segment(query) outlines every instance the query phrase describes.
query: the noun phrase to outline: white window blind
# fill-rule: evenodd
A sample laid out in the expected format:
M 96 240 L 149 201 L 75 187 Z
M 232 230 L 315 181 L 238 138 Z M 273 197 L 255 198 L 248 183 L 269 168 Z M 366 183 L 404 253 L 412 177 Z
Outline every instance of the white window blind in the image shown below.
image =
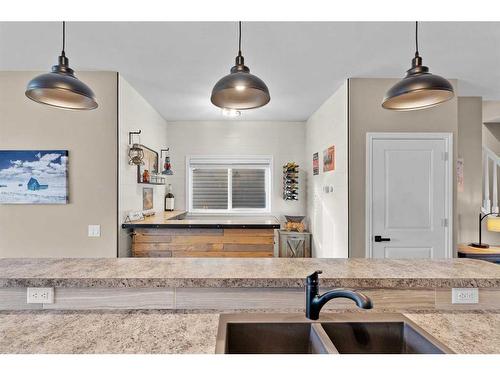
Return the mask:
M 203 213 L 251 213 L 270 212 L 271 202 L 271 181 L 272 157 L 250 157 L 242 156 L 230 157 L 196 156 L 188 158 L 187 162 L 188 188 L 187 195 L 189 211 Z
M 265 169 L 232 169 L 232 208 L 250 208 L 265 209 L 266 205 L 265 173 Z
M 195 209 L 227 209 L 228 205 L 228 174 L 227 169 L 209 169 L 197 168 L 192 170 L 192 207 Z

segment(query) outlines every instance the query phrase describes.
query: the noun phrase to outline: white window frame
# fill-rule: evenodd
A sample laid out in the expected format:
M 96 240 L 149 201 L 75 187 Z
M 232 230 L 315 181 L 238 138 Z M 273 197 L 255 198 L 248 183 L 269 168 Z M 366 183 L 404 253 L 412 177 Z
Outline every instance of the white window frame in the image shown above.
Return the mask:
M 271 213 L 272 207 L 272 189 L 273 157 L 266 155 L 225 156 L 201 155 L 186 156 L 186 205 L 189 213 L 204 214 L 245 215 L 266 214 Z M 228 169 L 228 209 L 194 209 L 192 202 L 192 181 L 193 169 L 201 167 L 199 166 L 205 166 L 212 169 Z M 257 165 L 262 167 L 265 171 L 265 184 L 266 204 L 266 208 L 232 208 L 232 168 L 227 166 L 233 165 L 238 169 L 255 169 Z

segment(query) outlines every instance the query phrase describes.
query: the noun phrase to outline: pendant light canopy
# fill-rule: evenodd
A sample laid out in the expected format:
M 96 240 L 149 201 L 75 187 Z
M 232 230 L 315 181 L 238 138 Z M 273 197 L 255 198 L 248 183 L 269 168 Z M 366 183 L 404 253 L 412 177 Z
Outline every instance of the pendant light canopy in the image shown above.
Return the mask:
M 58 64 L 53 66 L 51 72 L 39 75 L 29 82 L 25 93 L 27 97 L 39 103 L 61 108 L 79 110 L 90 110 L 98 107 L 93 91 L 84 83 L 76 78 L 73 71 L 69 66 L 69 61 L 65 54 L 65 22 L 62 23 L 63 31 L 63 35 L 62 51 L 58 60 Z
M 422 65 L 422 59 L 419 55 L 418 46 L 418 22 L 416 22 L 415 36 L 416 46 L 415 56 L 412 61 L 412 67 L 407 72 L 404 78 L 389 89 L 384 98 L 381 106 L 386 109 L 401 111 L 422 109 L 431 107 L 447 101 L 454 97 L 454 91 L 450 82 L 444 78 L 430 73 L 428 67 Z
M 219 80 L 215 85 L 212 91 L 211 102 L 216 106 L 224 109 L 243 110 L 261 107 L 267 104 L 270 100 L 270 96 L 269 91 L 266 85 L 261 79 L 254 75 L 250 74 L 249 68 L 244 65 L 244 59 L 241 53 L 241 22 L 239 22 L 239 47 L 238 54 L 235 65 L 231 68 L 230 73 Z

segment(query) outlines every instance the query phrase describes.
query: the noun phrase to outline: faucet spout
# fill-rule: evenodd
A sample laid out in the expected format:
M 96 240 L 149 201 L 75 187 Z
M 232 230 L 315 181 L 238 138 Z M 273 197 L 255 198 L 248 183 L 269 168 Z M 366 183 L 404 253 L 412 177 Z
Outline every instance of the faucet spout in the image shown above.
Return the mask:
M 319 280 L 318 276 L 322 271 L 317 271 L 308 277 L 306 283 L 306 316 L 308 319 L 315 320 L 319 319 L 319 314 L 323 306 L 329 301 L 336 298 L 348 298 L 355 302 L 357 306 L 363 309 L 371 309 L 373 306 L 372 302 L 369 297 L 368 297 L 362 293 L 352 290 L 346 289 L 334 289 L 323 294 L 324 295 L 319 295 Z
M 344 289 L 335 289 L 330 291 L 329 291 L 320 296 L 317 296 L 316 301 L 317 304 L 320 309 L 329 301 L 336 298 L 345 298 L 350 299 L 355 302 L 357 306 L 363 309 L 372 309 L 372 303 L 370 299 L 365 295 L 361 293 L 352 290 Z

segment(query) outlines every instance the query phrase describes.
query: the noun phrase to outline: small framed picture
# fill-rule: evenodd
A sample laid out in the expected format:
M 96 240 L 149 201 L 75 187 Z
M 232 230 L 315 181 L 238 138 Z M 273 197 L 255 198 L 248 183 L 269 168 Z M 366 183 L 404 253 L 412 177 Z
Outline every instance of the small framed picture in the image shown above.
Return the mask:
M 313 175 L 318 175 L 319 173 L 319 153 L 317 152 L 313 154 Z
M 456 170 L 457 176 L 457 191 L 460 192 L 464 192 L 464 159 L 462 158 L 457 158 L 457 172 Z
M 323 153 L 323 172 L 334 171 L 335 169 L 335 146 L 329 146 Z
M 153 209 L 153 188 L 149 187 L 144 187 L 143 190 L 143 209 L 144 211 Z

